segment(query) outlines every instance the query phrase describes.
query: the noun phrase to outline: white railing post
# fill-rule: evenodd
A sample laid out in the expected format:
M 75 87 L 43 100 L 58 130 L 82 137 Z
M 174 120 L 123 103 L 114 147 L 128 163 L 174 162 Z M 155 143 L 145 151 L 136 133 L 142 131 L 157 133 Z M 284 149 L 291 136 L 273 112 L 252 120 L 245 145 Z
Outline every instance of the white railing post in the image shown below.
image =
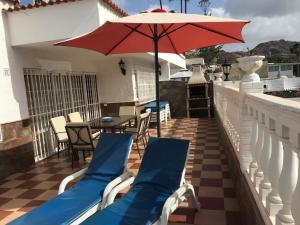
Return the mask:
M 278 213 L 276 217 L 276 225 L 287 225 L 285 224 L 294 225 L 295 222 L 291 212 L 291 203 L 294 190 L 295 190 L 298 176 L 298 160 L 296 150 L 289 141 L 289 129 L 283 126 L 283 147 L 284 151 L 283 162 L 283 168 L 279 180 L 279 194 L 282 200 L 283 206 L 281 210 Z
M 263 172 L 261 169 L 261 163 L 260 161 L 261 153 L 263 150 L 264 142 L 265 138 L 265 134 L 263 126 L 263 120 L 262 115 L 259 111 L 258 132 L 258 139 L 255 154 L 257 161 L 257 170 L 255 171 L 254 178 L 254 184 L 257 189 L 259 188 L 259 185 L 261 181 L 263 178 Z
M 243 96 L 241 96 L 240 102 L 240 106 L 239 119 L 240 117 L 239 126 L 239 137 L 240 141 L 239 150 L 239 156 L 240 164 L 242 169 L 247 171 L 249 167 L 251 162 L 253 161 L 251 149 L 251 136 L 252 120 L 249 114 L 248 105 L 242 100 Z
M 259 187 L 259 192 L 260 198 L 265 206 L 266 202 L 266 196 L 270 193 L 271 189 L 271 184 L 268 177 L 268 167 L 271 156 L 271 149 L 272 145 L 270 131 L 270 122 L 266 117 L 266 113 L 264 113 L 265 116 L 264 121 L 265 119 L 263 130 L 264 128 L 264 141 L 263 148 L 261 154 L 260 160 L 261 168 L 263 172 L 263 179 L 260 184 Z
M 249 172 L 250 178 L 252 181 L 253 183 L 254 179 L 254 175 L 255 171 L 257 168 L 257 163 L 256 152 L 256 148 L 258 140 L 258 130 L 257 115 L 256 111 L 252 108 L 252 126 L 251 141 L 252 161 L 250 164 L 249 168 Z
M 298 162 L 298 179 L 296 188 L 294 192 L 294 194 L 292 200 L 292 214 L 295 221 L 295 224 L 299 225 L 300 223 L 300 189 L 300 152 L 299 145 L 297 150 Z
M 270 126 L 271 130 L 270 133 L 272 141 L 272 149 L 270 161 L 268 169 L 268 176 L 271 183 L 271 186 L 272 190 L 270 193 L 267 197 L 266 202 L 266 207 L 267 211 L 271 217 L 274 217 L 279 211 L 282 207 L 282 201 L 280 197 L 278 192 L 278 188 L 279 178 L 282 171 L 283 161 L 283 147 L 279 132 L 279 123 L 274 120 L 272 121 L 273 125 Z

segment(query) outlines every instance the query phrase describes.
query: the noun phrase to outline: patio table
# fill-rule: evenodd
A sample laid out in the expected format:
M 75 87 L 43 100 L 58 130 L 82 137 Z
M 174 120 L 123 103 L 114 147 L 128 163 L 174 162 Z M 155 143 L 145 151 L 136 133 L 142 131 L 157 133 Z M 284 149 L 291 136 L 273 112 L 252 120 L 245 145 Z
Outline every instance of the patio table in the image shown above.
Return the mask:
M 136 117 L 132 115 L 124 115 L 122 116 L 112 117 L 112 121 L 106 122 L 108 121 L 103 121 L 102 118 L 96 119 L 89 122 L 90 124 L 91 129 L 99 129 L 97 130 L 103 129 L 104 133 L 105 132 L 108 130 L 112 130 L 110 131 L 115 132 L 116 129 L 122 129 L 122 124 L 129 122 L 130 125 L 130 121 L 136 119 Z

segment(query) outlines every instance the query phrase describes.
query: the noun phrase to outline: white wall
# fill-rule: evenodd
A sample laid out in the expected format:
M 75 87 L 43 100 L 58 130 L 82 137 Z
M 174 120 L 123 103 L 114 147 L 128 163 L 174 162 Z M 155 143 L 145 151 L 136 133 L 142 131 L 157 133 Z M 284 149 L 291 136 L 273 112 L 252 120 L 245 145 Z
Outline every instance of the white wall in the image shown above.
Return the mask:
M 126 75 L 124 76 L 121 72 L 119 68 L 118 63 L 120 59 L 116 58 L 114 59 L 108 59 L 99 63 L 97 72 L 98 78 L 98 86 L 100 89 L 99 91 L 100 95 L 100 99 L 101 103 L 109 103 L 126 102 L 130 102 L 134 101 L 133 81 L 132 74 L 131 66 L 127 59 L 123 57 L 126 67 Z
M 267 87 L 266 91 L 279 91 L 283 90 L 290 89 L 300 88 L 300 78 L 296 77 L 298 78 L 285 78 L 270 80 L 263 80 L 263 83 L 268 86 Z
M 11 43 L 13 46 L 33 44 L 43 42 L 56 41 L 73 37 L 89 32 L 99 26 L 99 14 L 97 5 L 99 1 L 95 0 L 90 0 L 86 1 L 80 1 L 64 4 L 60 4 L 49 6 L 11 12 L 7 12 L 11 39 Z
M 160 81 L 166 81 L 170 80 L 170 72 L 171 74 L 170 64 L 169 62 L 165 62 L 160 64 L 161 66 L 161 76 L 159 78 Z
M 5 13 L 4 14 L 1 9 L 0 20 L 0 52 L 1 50 L 0 59 L 0 108 L 0 124 L 10 122 L 16 121 L 28 118 L 27 102 L 25 93 L 25 89 L 23 73 L 22 68 L 19 64 L 20 60 L 19 54 L 15 52 L 13 48 L 10 47 L 9 34 L 8 35 L 7 17 Z M 5 6 L 0 2 L 0 9 Z M 7 74 L 4 77 L 4 71 Z

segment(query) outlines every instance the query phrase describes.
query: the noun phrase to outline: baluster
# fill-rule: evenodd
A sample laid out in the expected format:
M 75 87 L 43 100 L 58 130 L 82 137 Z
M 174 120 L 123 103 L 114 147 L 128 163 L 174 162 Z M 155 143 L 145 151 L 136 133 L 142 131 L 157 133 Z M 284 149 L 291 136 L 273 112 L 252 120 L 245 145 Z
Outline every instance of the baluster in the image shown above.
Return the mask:
M 252 155 L 252 159 L 253 159 L 251 163 L 250 162 L 249 170 L 249 174 L 252 181 L 254 181 L 254 173 L 257 168 L 257 163 L 256 152 L 256 148 L 258 144 L 258 124 L 256 119 L 254 117 L 253 119 L 252 126 L 251 139 L 251 143 L 252 149 L 251 147 Z
M 297 151 L 298 163 L 298 179 L 296 189 L 295 188 L 294 194 L 292 200 L 292 214 L 295 221 L 295 224 L 300 224 L 300 190 L 300 150 L 298 147 Z
M 283 160 L 283 167 L 282 172 L 279 179 L 279 194 L 282 200 L 283 206 L 281 210 L 279 212 L 276 217 L 276 225 L 287 225 L 285 224 L 294 225 L 295 223 L 291 211 L 291 202 L 293 194 L 295 190 L 298 176 L 298 160 L 296 150 L 294 147 L 292 147 L 288 141 L 288 139 L 284 139 L 283 142 L 284 155 Z
M 266 207 L 268 212 L 271 217 L 275 216 L 282 207 L 282 201 L 279 195 L 278 190 L 278 184 L 280 175 L 282 170 L 283 162 L 283 148 L 282 143 L 278 135 L 274 129 L 270 133 L 272 141 L 272 150 L 271 157 L 268 170 L 268 176 L 271 183 L 272 190 L 270 193 L 267 198 Z
M 257 160 L 257 170 L 255 171 L 254 184 L 257 189 L 260 183 L 263 178 L 263 171 L 261 169 L 260 159 L 261 153 L 263 149 L 264 139 L 264 130 L 262 122 L 259 122 L 258 125 L 258 140 L 255 153 L 255 157 Z
M 271 183 L 269 182 L 267 170 L 268 170 L 268 167 L 271 155 L 271 137 L 270 132 L 267 126 L 265 126 L 263 127 L 264 131 L 264 140 L 263 149 L 261 153 L 260 161 L 261 169 L 263 172 L 263 179 L 260 184 L 259 187 L 259 195 L 264 205 L 266 204 L 266 196 L 270 193 L 271 189 Z

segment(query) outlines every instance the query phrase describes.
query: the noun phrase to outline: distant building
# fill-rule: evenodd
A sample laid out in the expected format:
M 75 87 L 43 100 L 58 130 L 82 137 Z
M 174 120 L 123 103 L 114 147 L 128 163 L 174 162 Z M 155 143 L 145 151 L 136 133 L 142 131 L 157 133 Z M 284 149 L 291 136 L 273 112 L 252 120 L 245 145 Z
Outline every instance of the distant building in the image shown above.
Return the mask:
M 268 71 L 268 78 L 274 79 L 275 78 L 280 78 L 281 76 L 285 76 L 290 77 L 297 76 L 297 65 L 298 67 L 300 63 L 268 63 L 267 69 Z

